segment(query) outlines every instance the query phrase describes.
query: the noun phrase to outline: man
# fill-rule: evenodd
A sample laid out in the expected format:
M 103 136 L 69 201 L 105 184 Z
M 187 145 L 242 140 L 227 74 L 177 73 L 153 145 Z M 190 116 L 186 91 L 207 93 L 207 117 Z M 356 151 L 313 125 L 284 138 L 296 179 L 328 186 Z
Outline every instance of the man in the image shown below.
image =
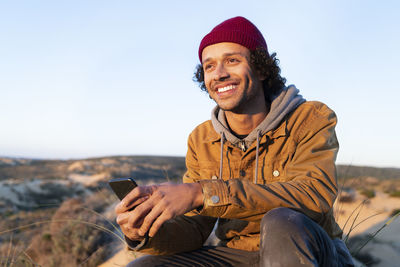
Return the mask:
M 137 187 L 116 207 L 117 221 L 125 235 L 128 243 L 132 249 L 157 256 L 145 256 L 131 263 L 130 266 L 336 266 L 352 266 L 351 258 L 340 237 L 342 233 L 334 219 L 332 207 L 337 194 L 337 184 L 334 164 L 338 148 L 335 132 L 336 118 L 335 113 L 322 103 L 305 101 L 294 86 L 285 87 L 285 79 L 281 77 L 275 54 L 269 55 L 266 42 L 258 29 L 244 17 L 235 17 L 221 23 L 202 39 L 199 49 L 200 63 L 194 77 L 218 105 L 212 112 L 212 118 L 198 126 L 189 136 L 186 160 L 187 170 L 183 178 L 184 184 L 165 184 Z M 218 218 L 218 225 L 215 232 L 221 241 L 217 247 L 203 247 L 204 242 L 212 231 Z

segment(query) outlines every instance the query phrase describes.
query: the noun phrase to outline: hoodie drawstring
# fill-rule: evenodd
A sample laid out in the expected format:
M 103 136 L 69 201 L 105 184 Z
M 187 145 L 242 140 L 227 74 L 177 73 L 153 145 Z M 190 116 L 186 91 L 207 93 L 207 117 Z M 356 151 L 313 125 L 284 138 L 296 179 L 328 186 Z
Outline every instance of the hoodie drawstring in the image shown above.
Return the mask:
M 219 179 L 222 179 L 223 165 L 223 149 L 224 141 L 225 137 L 223 132 L 219 133 L 221 134 L 221 145 L 220 160 L 220 166 L 219 175 Z
M 257 184 L 258 176 L 258 168 L 259 154 L 259 150 L 260 138 L 261 130 L 258 130 L 257 134 L 256 147 L 256 158 L 254 176 L 254 183 Z M 220 162 L 219 179 L 222 179 L 223 167 L 223 149 L 225 138 L 224 134 L 225 133 L 221 132 L 221 139 L 220 158 Z
M 256 160 L 255 164 L 254 179 L 254 184 L 257 184 L 258 176 L 258 169 L 259 153 L 259 142 L 260 144 L 259 140 L 261 132 L 261 130 L 258 130 L 257 133 L 257 138 L 256 143 L 257 141 L 256 152 Z

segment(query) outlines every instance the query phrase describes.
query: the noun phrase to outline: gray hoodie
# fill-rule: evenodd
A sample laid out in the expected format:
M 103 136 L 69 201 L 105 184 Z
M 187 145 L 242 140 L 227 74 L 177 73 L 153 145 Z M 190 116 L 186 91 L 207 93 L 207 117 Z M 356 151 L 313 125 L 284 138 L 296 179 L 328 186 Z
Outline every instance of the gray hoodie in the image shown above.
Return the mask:
M 227 123 L 224 111 L 217 106 L 212 110 L 211 119 L 215 131 L 220 134 L 223 133 L 225 139 L 234 145 L 240 147 L 239 143 L 241 142 L 245 144 L 244 151 L 257 139 L 257 133 L 262 135 L 271 130 L 275 129 L 281 122 L 284 117 L 290 112 L 294 110 L 297 106 L 306 101 L 299 93 L 299 90 L 293 85 L 291 85 L 279 91 L 272 99 L 270 110 L 265 118 L 247 137 L 242 140 L 235 136 L 230 130 Z

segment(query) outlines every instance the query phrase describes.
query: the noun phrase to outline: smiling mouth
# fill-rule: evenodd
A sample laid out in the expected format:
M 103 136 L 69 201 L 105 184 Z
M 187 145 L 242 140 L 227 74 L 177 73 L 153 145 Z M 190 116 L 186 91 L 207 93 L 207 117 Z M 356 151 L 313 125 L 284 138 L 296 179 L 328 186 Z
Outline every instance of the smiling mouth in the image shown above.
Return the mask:
M 220 93 L 225 92 L 236 88 L 238 86 L 236 85 L 227 85 L 229 86 L 222 87 L 217 89 L 218 93 Z

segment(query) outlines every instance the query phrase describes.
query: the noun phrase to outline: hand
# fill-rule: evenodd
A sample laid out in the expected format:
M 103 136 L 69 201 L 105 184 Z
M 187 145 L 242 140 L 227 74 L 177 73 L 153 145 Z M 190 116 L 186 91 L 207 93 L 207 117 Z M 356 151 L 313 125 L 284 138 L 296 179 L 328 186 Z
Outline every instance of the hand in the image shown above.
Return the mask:
M 133 241 L 142 241 L 144 238 L 144 236 L 140 235 L 138 231 L 139 231 L 140 224 L 141 222 L 138 223 L 138 225 L 133 225 L 129 223 L 129 212 L 125 212 L 127 213 L 122 213 L 117 216 L 117 223 L 119 224 L 122 231 L 126 237 Z
M 133 240 L 139 240 L 138 238 L 143 237 L 149 230 L 149 236 L 153 237 L 164 222 L 170 219 L 199 207 L 203 204 L 203 195 L 200 183 L 191 183 L 177 184 L 165 183 L 159 185 L 143 186 L 137 187 L 128 194 L 120 203 L 115 210 L 118 216 L 117 223 L 121 225 L 121 229 L 127 237 Z M 136 208 L 131 211 L 128 210 L 134 207 Z
M 121 202 L 120 204 L 116 206 L 115 210 L 117 215 L 116 221 L 120 226 L 122 231 L 125 235 L 127 237 L 131 240 L 134 241 L 142 241 L 145 237 L 141 235 L 138 232 L 138 231 L 143 221 L 142 219 L 140 220 L 135 224 L 129 222 L 130 215 L 130 208 L 127 209 L 129 210 L 119 208 L 119 206 L 123 203 Z M 148 199 L 148 196 L 145 196 L 132 203 L 129 205 L 133 207 L 139 204 Z

